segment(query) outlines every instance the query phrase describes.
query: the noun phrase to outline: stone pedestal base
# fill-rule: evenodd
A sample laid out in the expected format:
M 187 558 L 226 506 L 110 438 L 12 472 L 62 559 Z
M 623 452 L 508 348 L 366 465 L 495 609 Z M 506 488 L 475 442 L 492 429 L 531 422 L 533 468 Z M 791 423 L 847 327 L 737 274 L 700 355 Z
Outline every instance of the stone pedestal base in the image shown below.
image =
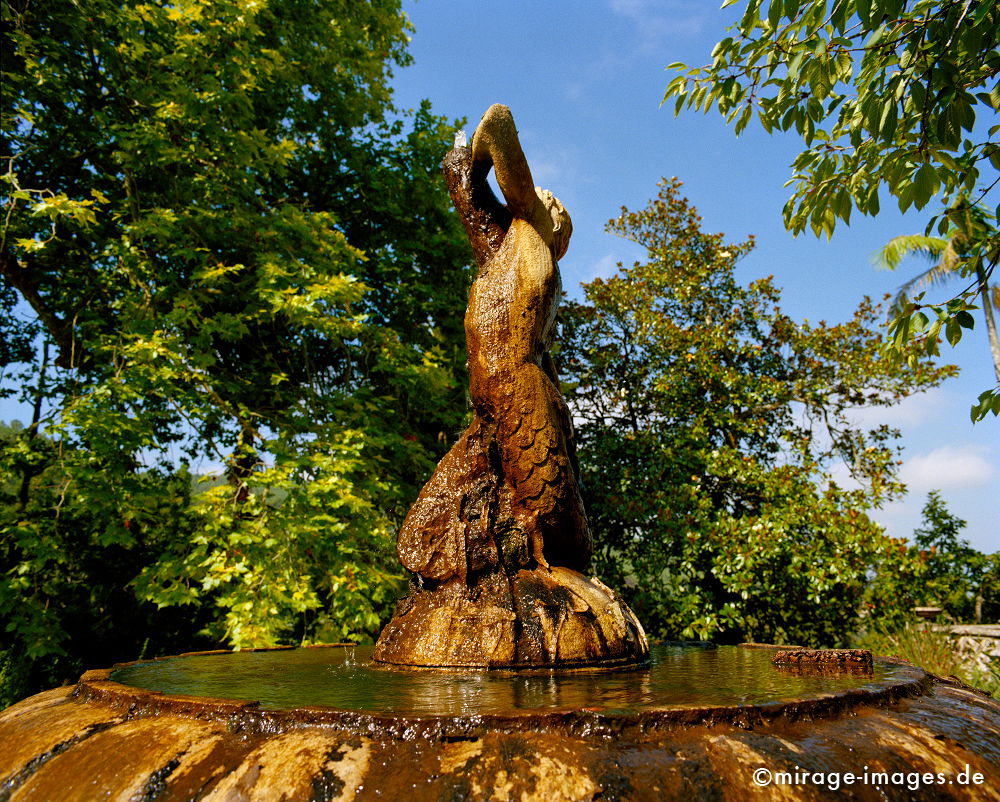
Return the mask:
M 494 574 L 483 577 L 472 587 L 459 582 L 429 590 L 416 590 L 400 602 L 395 615 L 380 635 L 373 657 L 380 662 L 409 666 L 462 667 L 566 667 L 592 665 L 621 665 L 645 660 L 650 650 L 642 626 L 627 605 L 606 585 L 565 567 L 522 569 L 514 575 Z

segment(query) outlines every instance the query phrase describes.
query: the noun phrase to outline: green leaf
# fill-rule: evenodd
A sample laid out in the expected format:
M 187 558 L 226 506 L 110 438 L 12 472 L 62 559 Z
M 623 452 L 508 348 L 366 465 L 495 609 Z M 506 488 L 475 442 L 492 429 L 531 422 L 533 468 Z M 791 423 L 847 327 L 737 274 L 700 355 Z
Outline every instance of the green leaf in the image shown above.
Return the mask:
M 1000 391 L 994 389 L 983 392 L 978 398 L 977 403 L 973 405 L 970 411 L 971 422 L 976 423 L 984 419 L 988 413 L 992 412 L 993 416 L 1000 416 Z
M 952 347 L 956 346 L 962 337 L 962 327 L 954 317 L 948 320 L 946 327 L 946 336 L 949 343 Z
M 784 10 L 784 0 L 771 0 L 768 11 L 767 19 L 768 23 L 771 28 L 776 28 L 781 20 Z
M 886 99 L 884 108 L 879 125 L 879 133 L 882 139 L 886 141 L 891 141 L 894 137 L 896 132 L 897 118 L 897 108 L 896 103 Z
M 870 26 L 872 22 L 872 0 L 856 0 L 855 5 L 858 14 L 861 20 L 866 26 Z
M 879 8 L 880 13 L 894 21 L 901 14 L 903 6 L 906 0 L 873 0 L 872 4 L 873 10 Z
M 926 205 L 930 199 L 936 192 L 940 184 L 936 170 L 930 162 L 925 162 L 915 173 L 913 177 L 913 191 L 914 205 L 919 209 Z
M 36 253 L 40 251 L 45 247 L 46 243 L 45 241 L 34 238 L 19 238 L 15 240 L 15 245 L 29 253 Z
M 962 310 L 955 315 L 955 319 L 959 325 L 970 330 L 974 329 L 975 325 L 975 319 L 969 312 Z
M 1000 146 L 994 144 L 990 144 L 984 148 L 984 151 L 988 156 L 991 165 L 998 170 L 1000 170 Z

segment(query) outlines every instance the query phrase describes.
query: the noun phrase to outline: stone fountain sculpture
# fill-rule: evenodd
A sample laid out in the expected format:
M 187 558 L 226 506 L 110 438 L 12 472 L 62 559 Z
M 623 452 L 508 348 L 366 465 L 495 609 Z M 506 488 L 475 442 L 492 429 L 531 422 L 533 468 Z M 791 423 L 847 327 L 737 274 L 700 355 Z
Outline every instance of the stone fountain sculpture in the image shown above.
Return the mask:
M 561 290 L 557 261 L 566 253 L 572 228 L 569 214 L 552 193 L 535 187 L 509 108 L 498 104 L 489 107 L 476 129 L 470 148 L 459 140 L 443 161 L 448 188 L 466 229 L 478 266 L 465 318 L 473 422 L 441 462 L 406 517 L 398 536 L 399 559 L 418 579 L 377 642 L 374 658 L 385 663 L 427 666 L 563 666 L 635 662 L 648 656 L 648 645 L 642 627 L 630 609 L 606 585 L 581 573 L 589 568 L 593 545 L 580 492 L 570 416 L 549 350 L 554 338 L 556 310 Z M 499 203 L 486 181 L 491 168 L 507 204 Z
M 399 557 L 417 581 L 377 643 L 374 664 L 352 646 L 188 654 L 87 671 L 74 686 L 50 689 L 0 711 L 0 800 L 230 802 L 234 800 L 636 800 L 819 799 L 842 793 L 858 799 L 1000 799 L 1000 703 L 956 681 L 944 680 L 898 660 L 857 653 L 742 647 L 657 646 L 647 664 L 621 671 L 480 671 L 480 667 L 611 665 L 643 660 L 648 650 L 640 624 L 613 592 L 585 575 L 592 546 L 573 460 L 571 423 L 547 352 L 558 289 L 556 261 L 565 251 L 570 219 L 552 195 L 535 191 L 508 109 L 493 105 L 480 123 L 471 147 L 455 147 L 444 161 L 448 183 L 480 264 L 466 319 L 474 421 L 428 482 L 399 532 Z M 484 180 L 494 168 L 507 205 L 497 202 Z M 390 664 L 452 667 L 446 672 L 400 670 Z M 289 701 L 285 688 L 305 689 Z M 840 788 L 847 771 L 856 783 Z

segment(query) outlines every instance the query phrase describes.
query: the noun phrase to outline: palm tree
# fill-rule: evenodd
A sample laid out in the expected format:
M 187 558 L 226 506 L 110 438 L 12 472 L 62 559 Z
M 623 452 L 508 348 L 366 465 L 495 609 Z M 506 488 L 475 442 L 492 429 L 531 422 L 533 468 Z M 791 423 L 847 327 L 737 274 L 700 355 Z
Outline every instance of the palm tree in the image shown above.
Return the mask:
M 923 235 L 904 235 L 893 238 L 874 256 L 875 265 L 894 270 L 907 255 L 919 255 L 931 262 L 932 266 L 900 286 L 892 302 L 893 313 L 897 315 L 904 312 L 910 304 L 910 294 L 914 291 L 948 282 L 957 277 L 975 279 L 957 297 L 980 296 L 997 381 L 1000 385 L 1000 343 L 993 308 L 1000 310 L 1000 286 L 990 284 L 990 279 L 1000 259 L 1000 233 L 994 224 L 995 217 L 980 206 L 962 201 L 949 208 L 945 215 L 949 225 L 942 237 Z

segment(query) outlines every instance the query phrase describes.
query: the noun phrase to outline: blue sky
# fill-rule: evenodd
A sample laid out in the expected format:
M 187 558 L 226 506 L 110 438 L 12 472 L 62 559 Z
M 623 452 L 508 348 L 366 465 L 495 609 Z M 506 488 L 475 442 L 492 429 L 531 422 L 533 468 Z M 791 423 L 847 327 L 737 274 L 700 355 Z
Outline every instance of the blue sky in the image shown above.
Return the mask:
M 802 143 L 793 135 L 769 136 L 752 126 L 738 139 L 717 113 L 709 116 L 688 112 L 675 119 L 671 107 L 659 107 L 672 61 L 702 65 L 737 13 L 732 8 L 720 11 L 712 0 L 592 0 L 588 2 L 513 0 L 486 4 L 478 0 L 404 0 L 404 8 L 416 27 L 409 49 L 416 63 L 397 72 L 395 80 L 397 105 L 408 108 L 429 97 L 437 113 L 469 119 L 468 133 L 489 104 L 501 101 L 512 108 L 536 183 L 554 191 L 574 217 L 573 241 L 561 265 L 565 290 L 578 296 L 580 282 L 612 274 L 618 262 L 629 263 L 642 256 L 637 247 L 603 232 L 603 224 L 624 206 L 639 210 L 655 193 L 660 176 L 677 176 L 685 182 L 685 193 L 703 214 L 705 230 L 725 232 L 731 241 L 755 234 L 758 249 L 740 265 L 739 276 L 747 281 L 772 273 L 784 292 L 783 309 L 795 318 L 834 323 L 848 319 L 864 294 L 879 298 L 922 267 L 917 261 L 889 274 L 871 267 L 870 256 L 891 237 L 923 230 L 921 215 L 900 216 L 889 201 L 878 219 L 856 217 L 829 242 L 805 234 L 796 239 L 784 230 L 781 218 L 791 163 Z M 875 515 L 893 536 L 910 536 L 930 489 L 939 489 L 952 512 L 969 522 L 964 534 L 982 551 L 1000 550 L 1000 423 L 994 417 L 973 427 L 967 412 L 976 395 L 994 382 L 985 332 L 980 322 L 956 350 L 946 349 L 942 356 L 962 367 L 960 376 L 889 411 L 858 412 L 859 420 L 890 423 L 902 429 L 905 448 L 902 475 L 910 486 L 910 496 Z

